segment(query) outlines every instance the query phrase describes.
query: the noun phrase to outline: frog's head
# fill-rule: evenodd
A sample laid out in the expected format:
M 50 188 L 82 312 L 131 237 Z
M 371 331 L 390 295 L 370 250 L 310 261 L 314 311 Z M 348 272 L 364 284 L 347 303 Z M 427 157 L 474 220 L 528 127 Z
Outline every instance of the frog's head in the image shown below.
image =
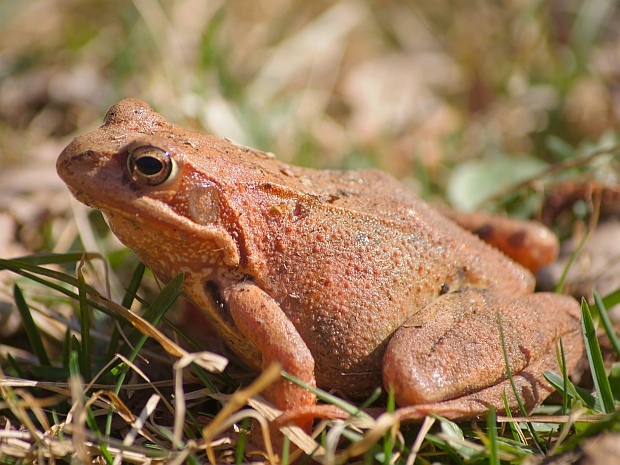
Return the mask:
M 64 149 L 57 161 L 57 171 L 78 201 L 102 211 L 115 235 L 130 248 L 164 280 L 182 271 L 196 271 L 209 272 L 219 267 L 233 268 L 239 265 L 240 258 L 234 214 L 227 206 L 217 180 L 209 177 L 191 162 L 200 153 L 209 152 L 209 144 L 216 144 L 212 138 L 189 132 L 169 123 L 142 101 L 127 98 L 110 108 L 101 127 L 93 132 L 76 138 Z

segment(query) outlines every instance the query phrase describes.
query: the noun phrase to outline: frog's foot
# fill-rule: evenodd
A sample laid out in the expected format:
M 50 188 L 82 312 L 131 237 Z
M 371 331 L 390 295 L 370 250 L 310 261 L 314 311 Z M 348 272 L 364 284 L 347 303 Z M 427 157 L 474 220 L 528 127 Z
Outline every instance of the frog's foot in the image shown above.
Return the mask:
M 413 405 L 407 406 L 397 409 L 395 413 L 401 421 L 406 420 L 419 420 L 431 413 L 439 415 L 452 420 L 462 420 L 483 418 L 492 406 L 499 412 L 505 412 L 504 397 L 506 397 L 510 412 L 519 413 L 519 405 L 509 380 L 504 381 L 474 393 L 441 402 Z M 517 393 L 528 413 L 554 391 L 549 384 L 538 379 L 530 372 L 522 373 L 513 376 L 513 380 Z M 535 367 L 541 373 L 548 370 L 557 372 L 557 362 L 555 362 L 546 367 L 539 366 Z
M 463 228 L 477 235 L 486 242 L 500 250 L 517 262 L 534 272 L 554 261 L 558 256 L 560 248 L 558 239 L 549 229 L 542 224 L 535 221 L 524 221 L 500 216 L 496 216 L 480 212 L 464 213 L 446 207 L 440 209 L 441 213 L 451 219 Z
M 453 419 L 477 417 L 484 414 L 491 405 L 503 410 L 503 392 L 508 395 L 511 409 L 518 407 L 507 378 L 506 361 L 502 347 L 501 328 L 508 361 L 518 393 L 528 410 L 534 409 L 552 390 L 544 379 L 543 371 L 559 371 L 556 355 L 556 344 L 562 339 L 569 371 L 575 366 L 583 351 L 579 306 L 572 298 L 555 294 L 541 293 L 512 298 L 497 296 L 486 291 L 471 289 L 445 295 L 412 317 L 397 331 L 388 346 L 384 361 L 383 374 L 385 387 L 394 389 L 397 404 L 411 407 L 408 414 L 422 416 L 433 411 Z

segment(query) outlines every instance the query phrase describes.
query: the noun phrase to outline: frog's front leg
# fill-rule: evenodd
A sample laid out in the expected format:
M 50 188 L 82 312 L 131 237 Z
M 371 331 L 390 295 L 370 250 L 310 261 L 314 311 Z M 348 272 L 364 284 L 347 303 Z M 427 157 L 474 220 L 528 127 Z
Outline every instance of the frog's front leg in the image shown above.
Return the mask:
M 521 397 L 527 409 L 531 410 L 549 395 L 551 389 L 542 376 L 545 370 L 559 371 L 556 355 L 556 345 L 561 337 L 566 355 L 568 372 L 575 366 L 583 351 L 578 303 L 570 297 L 544 293 L 514 297 L 498 296 L 488 291 L 468 289 L 443 296 L 410 318 L 395 334 L 389 344 L 385 355 L 383 371 L 384 384 L 395 391 L 396 401 L 402 406 L 410 405 L 414 417 L 434 412 L 456 419 L 477 417 L 485 414 L 491 405 L 503 411 L 503 393 L 508 394 L 511 409 L 517 409 L 517 403 L 508 380 L 499 327 L 501 325 L 509 365 Z
M 239 330 L 262 354 L 261 368 L 265 370 L 272 362 L 280 362 L 283 370 L 310 385 L 315 387 L 314 360 L 307 346 L 291 322 L 280 308 L 278 303 L 252 282 L 247 281 L 240 283 L 232 283 L 222 288 L 222 296 L 228 307 L 229 312 Z M 314 405 L 316 401 L 314 394 L 287 380 L 280 378 L 265 391 L 265 397 L 278 408 L 287 411 Z M 298 421 L 298 426 L 310 431 L 312 419 Z

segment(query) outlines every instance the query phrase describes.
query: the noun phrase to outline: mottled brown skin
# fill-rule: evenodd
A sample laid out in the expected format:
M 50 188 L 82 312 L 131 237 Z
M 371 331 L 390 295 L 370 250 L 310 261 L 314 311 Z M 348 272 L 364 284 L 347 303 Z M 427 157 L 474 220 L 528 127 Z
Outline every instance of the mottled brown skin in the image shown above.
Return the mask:
M 77 199 L 103 212 L 113 232 L 164 282 L 185 272 L 185 293 L 201 308 L 230 347 L 257 370 L 279 360 L 286 371 L 313 385 L 338 390 L 351 397 L 365 396 L 380 384 L 394 388 L 398 404 L 412 406 L 411 417 L 435 410 L 454 419 L 483 415 L 491 404 L 502 409 L 502 391 L 508 386 L 497 324 L 501 320 L 512 370 L 530 409 L 551 392 L 542 375 L 543 370 L 557 370 L 555 346 L 561 336 L 570 370 L 582 353 L 578 304 L 570 298 L 552 294 L 533 294 L 534 280 L 531 273 L 424 203 L 388 175 L 378 171 L 339 172 L 314 170 L 286 165 L 267 154 L 174 126 L 139 100 L 127 99 L 110 108 L 100 129 L 75 139 L 60 155 L 56 169 Z M 151 150 L 165 153 L 177 170 L 157 185 L 145 185 L 139 168 L 130 173 L 127 158 Z M 266 394 L 278 407 L 289 410 L 314 405 L 314 396 L 286 381 L 280 381 Z

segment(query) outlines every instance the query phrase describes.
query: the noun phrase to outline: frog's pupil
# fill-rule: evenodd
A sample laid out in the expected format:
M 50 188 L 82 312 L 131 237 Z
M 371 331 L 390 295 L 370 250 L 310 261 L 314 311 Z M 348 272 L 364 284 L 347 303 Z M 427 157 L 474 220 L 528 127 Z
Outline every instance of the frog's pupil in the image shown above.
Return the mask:
M 136 166 L 141 173 L 148 176 L 154 175 L 162 171 L 163 167 L 162 162 L 158 159 L 154 157 L 142 157 L 136 160 Z

